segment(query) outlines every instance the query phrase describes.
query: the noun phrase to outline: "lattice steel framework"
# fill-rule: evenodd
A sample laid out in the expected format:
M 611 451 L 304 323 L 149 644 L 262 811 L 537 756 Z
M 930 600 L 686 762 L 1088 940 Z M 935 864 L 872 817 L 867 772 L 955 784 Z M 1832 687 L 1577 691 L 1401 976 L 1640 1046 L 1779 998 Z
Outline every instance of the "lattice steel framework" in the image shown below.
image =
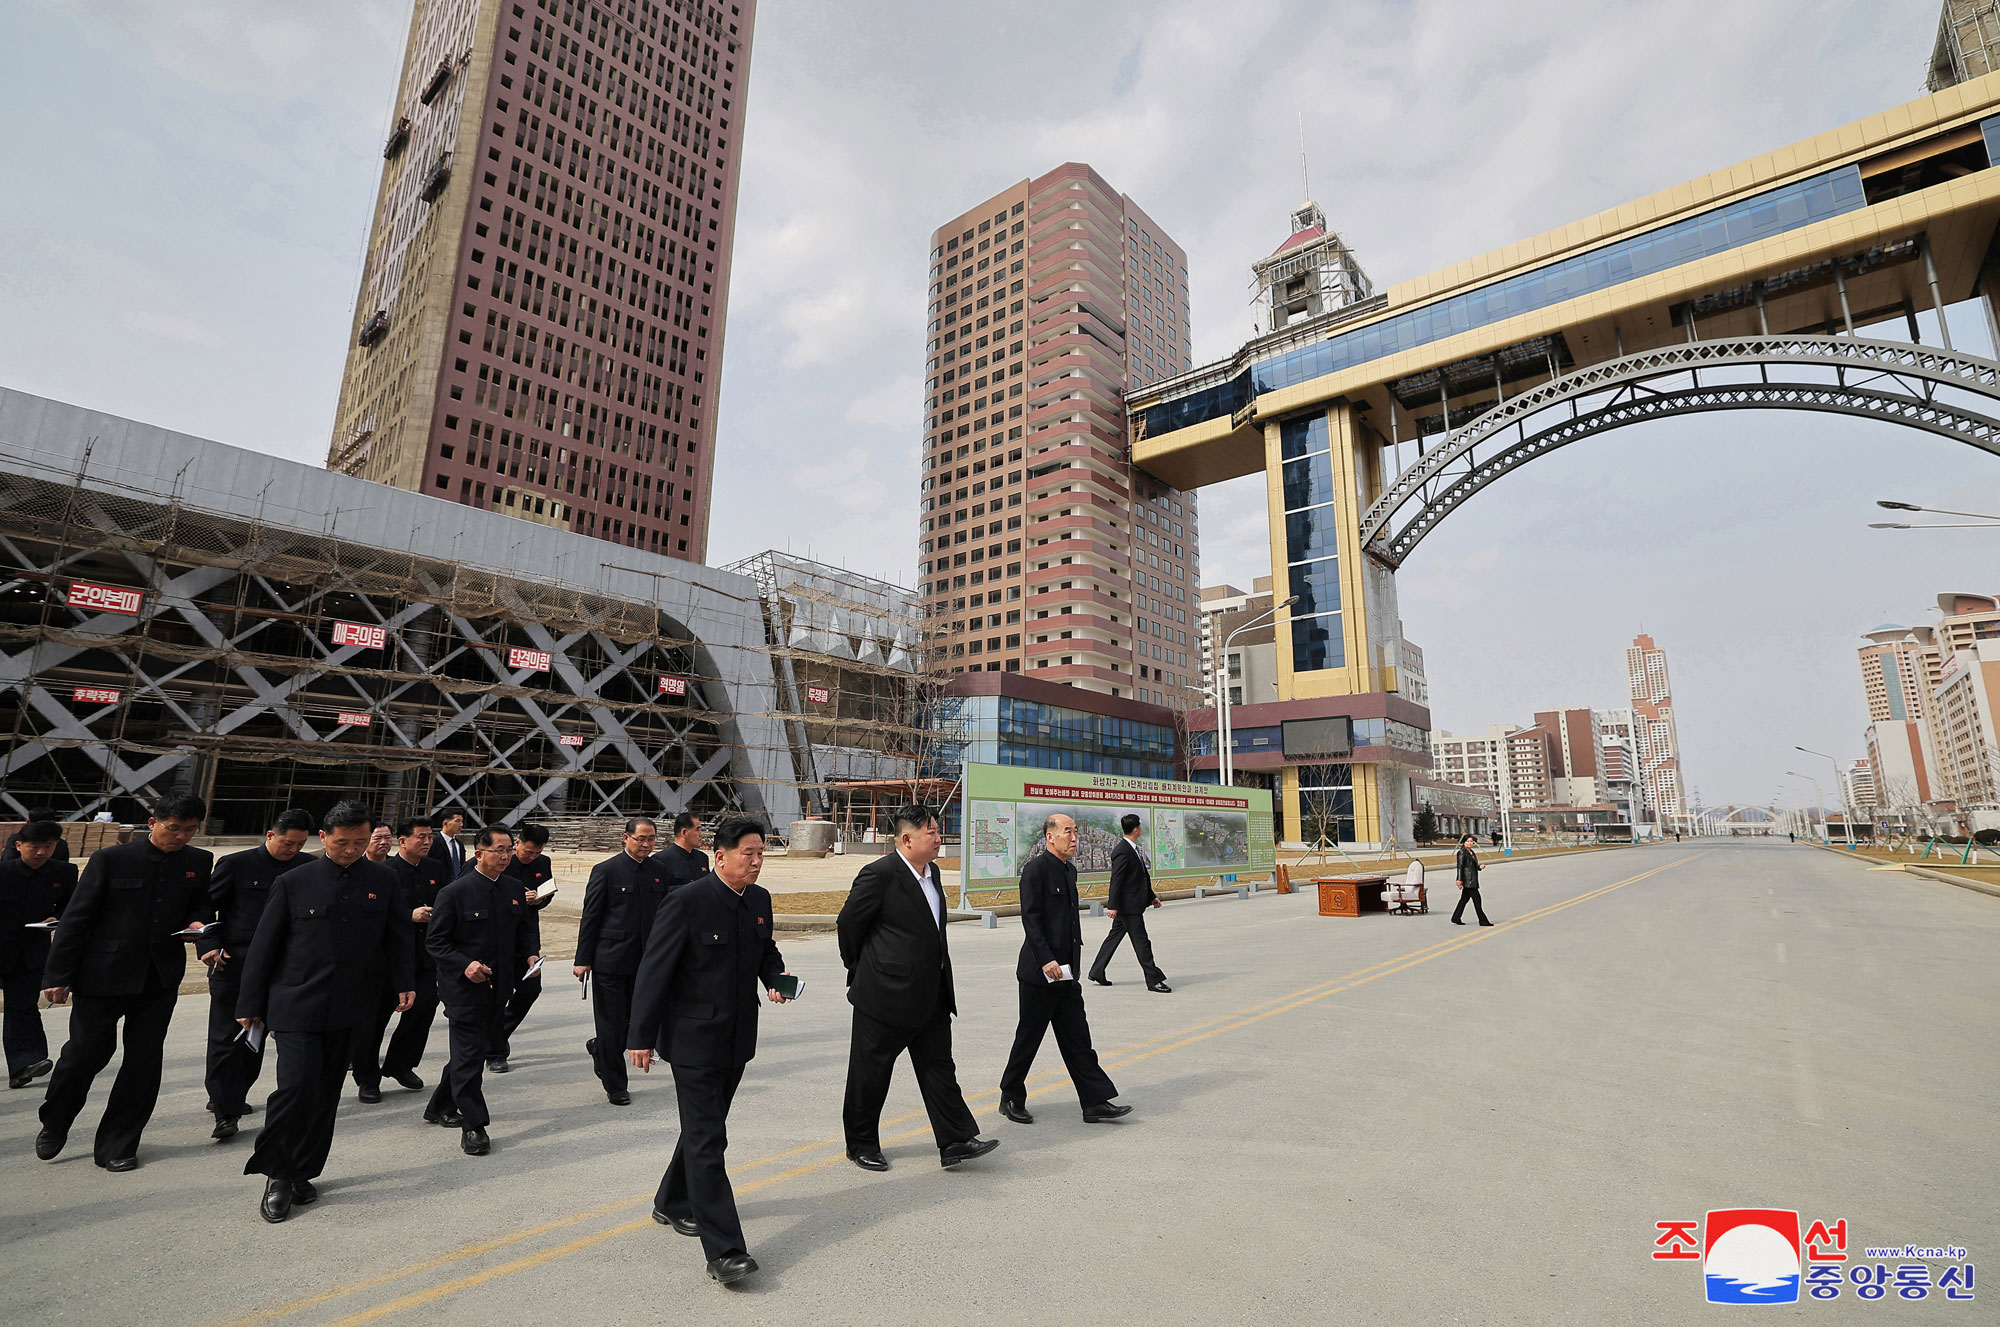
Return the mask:
M 1929 431 L 2000 456 L 2000 362 L 1912 343 L 1800 334 L 1695 341 L 1642 352 L 1567 373 L 1492 407 L 1432 447 L 1400 473 L 1363 515 L 1361 536 L 1365 551 L 1387 567 L 1398 567 L 1441 520 L 1484 487 L 1528 462 L 1582 438 L 1643 420 L 1719 410 L 1762 408 L 1809 410 L 1883 420 Z

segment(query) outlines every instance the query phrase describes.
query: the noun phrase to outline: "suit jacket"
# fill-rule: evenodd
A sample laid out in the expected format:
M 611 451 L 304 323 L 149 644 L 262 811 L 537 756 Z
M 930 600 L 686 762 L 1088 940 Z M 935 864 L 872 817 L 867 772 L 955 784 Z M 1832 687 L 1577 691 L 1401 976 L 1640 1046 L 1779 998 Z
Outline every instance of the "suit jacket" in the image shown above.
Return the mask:
M 462 844 L 456 838 L 448 838 L 440 831 L 434 834 L 427 856 L 437 860 L 443 865 L 445 878 L 448 882 L 473 869 L 471 857 Z M 452 856 L 454 847 L 457 851 L 457 857 Z
M 923 1027 L 941 1005 L 948 1014 L 956 1014 L 955 989 L 944 925 L 903 856 L 893 850 L 861 868 L 837 919 L 838 944 L 847 975 L 849 1002 L 868 1015 L 898 1028 Z M 941 903 L 944 897 L 939 870 L 933 862 L 927 872 Z
M 708 854 L 699 849 L 689 851 L 682 848 L 676 843 L 669 842 L 666 847 L 652 855 L 651 860 L 661 868 L 665 877 L 668 893 L 709 873 L 711 866 Z
M 392 870 L 363 858 L 344 868 L 317 856 L 275 879 L 243 968 L 235 1016 L 260 1019 L 277 1032 L 321 1032 L 359 1026 L 378 1016 L 385 973 L 390 990 L 402 992 L 415 989 L 409 908 Z
M 0 861 L 16 860 L 19 856 L 20 829 L 8 835 L 4 848 L 0 850 Z M 68 863 L 72 858 L 65 838 L 59 838 L 51 860 L 60 863 Z
M 406 920 L 419 907 L 435 907 L 438 893 L 449 880 L 443 863 L 436 857 L 425 855 L 415 866 L 408 863 L 399 852 L 392 852 L 383 865 L 396 877 L 405 910 Z M 413 922 L 411 947 L 417 970 L 422 971 L 435 966 L 427 946 L 427 925 Z
M 653 924 L 634 988 L 628 1049 L 653 1048 L 671 1064 L 732 1068 L 746 1063 L 754 1057 L 762 985 L 767 986 L 786 970 L 772 933 L 770 893 L 754 883 L 739 895 L 712 873 L 671 893 Z
M 270 888 L 280 876 L 314 859 L 302 853 L 279 863 L 262 844 L 221 858 L 215 863 L 207 891 L 217 911 L 219 936 L 204 936 L 195 947 L 202 954 L 218 946 L 241 960 L 256 934 L 270 895 Z
M 23 929 L 28 925 L 63 915 L 78 882 L 78 869 L 73 863 L 52 859 L 37 870 L 30 870 L 18 856 L 0 861 L 0 974 L 9 977 L 32 972 L 40 986 L 51 943 L 48 933 Z
M 529 959 L 535 955 L 533 913 L 527 909 L 518 886 L 504 877 L 492 881 L 474 868 L 440 890 L 427 934 L 427 946 L 438 968 L 437 979 L 440 999 L 449 1013 L 472 1013 L 506 1001 Z M 493 969 L 485 982 L 472 982 L 464 971 L 475 960 Z
M 144 990 L 149 966 L 166 992 L 176 992 L 187 965 L 187 944 L 172 934 L 193 921 L 213 921 L 214 912 L 207 891 L 214 858 L 206 850 L 190 847 L 164 854 L 145 838 L 100 849 L 87 859 L 81 878 L 52 943 L 44 975 L 45 987 L 65 986 L 89 996 L 138 995 Z
M 1455 866 L 1455 879 L 1466 888 L 1477 888 L 1479 884 L 1480 863 L 1475 853 L 1461 846 L 1457 854 Z
M 1080 977 L 1082 948 L 1076 867 L 1045 850 L 1030 859 L 1022 869 L 1019 892 L 1024 940 L 1017 966 L 1017 979 L 1025 984 L 1047 984 L 1042 968 L 1051 960 L 1068 966 Z
M 1113 849 L 1106 906 L 1122 915 L 1141 912 L 1152 904 L 1157 896 L 1153 888 L 1150 872 L 1141 855 L 1129 840 L 1122 839 Z
M 604 975 L 630 977 L 638 973 L 656 917 L 670 889 L 657 855 L 638 861 L 623 851 L 593 867 L 586 886 L 574 962 Z
M 502 873 L 502 879 L 511 882 L 521 890 L 523 903 L 527 910 L 525 921 L 530 930 L 530 954 L 541 954 L 540 911 L 553 901 L 553 895 L 537 899 L 536 892 L 541 885 L 553 877 L 553 865 L 545 851 L 531 863 L 522 863 L 517 857 L 510 857 L 507 866 Z

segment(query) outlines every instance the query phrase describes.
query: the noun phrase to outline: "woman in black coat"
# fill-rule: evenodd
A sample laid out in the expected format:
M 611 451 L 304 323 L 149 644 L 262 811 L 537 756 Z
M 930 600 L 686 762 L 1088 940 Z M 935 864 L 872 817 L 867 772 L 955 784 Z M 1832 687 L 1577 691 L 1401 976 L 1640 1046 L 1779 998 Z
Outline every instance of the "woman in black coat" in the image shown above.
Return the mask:
M 1461 918 L 1468 901 L 1473 905 L 1480 926 L 1491 926 L 1495 924 L 1484 913 L 1479 890 L 1480 863 L 1474 848 L 1475 840 L 1473 836 L 1467 835 L 1462 838 L 1456 861 L 1456 882 L 1462 891 L 1451 919 L 1453 924 L 1464 924 Z

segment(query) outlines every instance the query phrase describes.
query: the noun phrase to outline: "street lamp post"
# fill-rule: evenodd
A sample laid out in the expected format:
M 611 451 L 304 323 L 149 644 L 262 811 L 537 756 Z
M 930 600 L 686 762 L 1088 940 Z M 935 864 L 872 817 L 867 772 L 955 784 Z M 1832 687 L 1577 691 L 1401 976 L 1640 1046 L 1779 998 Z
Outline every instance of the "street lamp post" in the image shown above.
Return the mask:
M 1853 826 L 1853 814 L 1844 780 L 1841 774 L 1838 763 L 1833 757 L 1795 745 L 1795 749 L 1827 759 L 1834 770 L 1836 789 L 1842 793 L 1842 800 L 1845 835 L 1848 847 L 1852 850 L 1855 845 Z
M 1218 736 L 1220 747 L 1219 786 L 1233 786 L 1233 733 L 1228 683 L 1228 663 L 1230 646 L 1238 635 L 1262 624 L 1268 618 L 1274 619 L 1276 614 L 1296 601 L 1299 596 L 1293 595 L 1230 632 L 1223 642 L 1220 661 L 1220 676 L 1217 683 L 1218 713 Z
M 2000 529 L 2000 515 L 1933 508 L 1893 500 L 1878 500 L 1876 506 L 1891 510 L 1958 516 L 1970 518 L 1967 522 L 1913 524 L 1897 522 L 1870 523 L 1869 528 L 1907 530 L 1912 529 L 1969 528 Z
M 1808 781 L 1815 789 L 1815 807 L 1823 816 L 1825 813 L 1825 805 L 1823 795 L 1815 777 L 1787 770 L 1787 776 Z

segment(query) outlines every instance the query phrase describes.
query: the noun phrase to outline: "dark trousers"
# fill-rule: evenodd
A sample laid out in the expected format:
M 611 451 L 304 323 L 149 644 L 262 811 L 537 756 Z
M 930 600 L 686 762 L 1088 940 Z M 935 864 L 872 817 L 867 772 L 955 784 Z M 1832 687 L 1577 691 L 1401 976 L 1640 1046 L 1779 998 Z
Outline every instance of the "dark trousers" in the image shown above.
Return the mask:
M 542 975 L 538 972 L 534 977 L 518 982 L 511 995 L 501 1024 L 498 1044 L 493 1053 L 496 1058 L 507 1058 L 510 1053 L 511 1039 L 542 992 Z
M 491 1047 L 497 1043 L 500 1017 L 504 1015 L 504 1004 L 446 1009 L 449 1032 L 449 1060 L 430 1101 L 430 1112 L 439 1115 L 456 1109 L 462 1118 L 461 1128 L 485 1128 L 491 1119 L 483 1093 L 483 1069 Z
M 222 968 L 210 971 L 205 1087 L 216 1118 L 236 1118 L 248 1112 L 248 1094 L 260 1074 L 264 1056 L 261 1050 L 253 1051 L 240 1038 L 242 1029 L 236 1020 L 242 956 L 233 954 Z
M 843 1113 L 846 1146 L 851 1150 L 879 1148 L 879 1122 L 898 1056 L 907 1049 L 936 1141 L 940 1148 L 977 1137 L 977 1125 L 963 1098 L 952 1057 L 950 1015 L 940 1002 L 932 1017 L 919 1028 L 896 1027 L 855 1008 Z
M 1122 939 L 1129 934 L 1135 956 L 1140 963 L 1148 986 L 1164 983 L 1166 975 L 1155 963 L 1145 920 L 1144 909 L 1135 911 L 1120 910 L 1094 960 L 1089 975 L 1094 978 L 1102 978 Z
M 729 1254 L 747 1252 L 731 1185 L 726 1172 L 727 1116 L 745 1066 L 716 1067 L 675 1064 L 672 1068 L 679 1108 L 680 1134 L 673 1156 L 656 1193 L 655 1208 L 673 1217 L 691 1217 L 698 1223 L 705 1256 L 710 1261 Z
M 101 1163 L 133 1156 L 156 1103 L 161 1081 L 164 1043 L 178 992 L 162 989 L 149 977 L 148 990 L 136 995 L 112 996 L 72 995 L 69 1037 L 51 1076 L 39 1119 L 44 1126 L 66 1133 L 82 1110 L 94 1078 L 109 1062 L 119 1041 L 118 1023 L 123 1019 L 123 1058 L 96 1133 L 93 1155 Z
M 48 1058 L 48 1044 L 39 1013 L 41 969 L 32 966 L 0 976 L 0 997 L 4 997 L 4 1024 L 0 1024 L 0 1043 L 3 1043 L 7 1068 L 10 1075 L 25 1071 L 28 1067 Z
M 597 1072 L 607 1093 L 628 1090 L 626 1053 L 631 1011 L 633 976 L 605 974 L 592 971 L 593 1016 L 597 1046 L 595 1060 Z
M 369 1034 L 364 1026 L 313 1032 L 273 1032 L 278 1048 L 275 1089 L 267 1102 L 264 1122 L 243 1172 L 286 1180 L 311 1180 L 321 1174 L 330 1151 L 344 1078 L 352 1058 L 354 1042 Z
M 1020 1010 L 1016 1036 L 1000 1081 L 1000 1094 L 1003 1098 L 1026 1103 L 1025 1079 L 1047 1031 L 1053 1028 L 1058 1048 L 1084 1106 L 1108 1101 L 1117 1095 L 1117 1089 L 1102 1068 L 1091 1043 L 1081 986 L 1075 981 L 1044 982 L 1038 975 L 1034 983 L 1018 982 Z
M 1459 900 L 1451 918 L 1452 922 L 1459 922 L 1468 902 L 1472 904 L 1479 922 L 1485 925 L 1489 920 L 1484 912 L 1478 886 L 1461 888 Z
M 412 1006 L 397 1019 L 396 1027 L 381 1058 L 381 1073 L 391 1076 L 415 1070 L 422 1060 L 439 1004 L 436 969 L 429 955 L 420 955 L 415 978 L 415 998 Z M 375 1039 L 379 1043 L 379 1029 Z

